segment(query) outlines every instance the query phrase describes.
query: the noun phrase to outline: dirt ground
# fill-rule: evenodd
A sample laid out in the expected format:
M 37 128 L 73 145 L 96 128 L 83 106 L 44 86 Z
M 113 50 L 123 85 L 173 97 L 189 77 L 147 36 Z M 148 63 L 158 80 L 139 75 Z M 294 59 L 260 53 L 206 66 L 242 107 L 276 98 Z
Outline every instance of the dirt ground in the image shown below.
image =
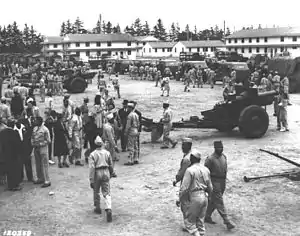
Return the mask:
M 88 184 L 88 166 L 59 169 L 56 165 L 50 167 L 50 176 L 52 184 L 50 188 L 43 189 L 25 181 L 24 188 L 21 192 L 12 192 L 4 191 L 4 187 L 0 186 L 0 232 L 5 230 L 31 230 L 35 235 L 44 236 L 49 235 L 109 236 L 126 235 L 130 236 L 151 235 L 164 236 L 170 235 L 174 236 L 189 235 L 181 231 L 183 224 L 180 209 L 176 207 L 175 202 L 177 198 L 179 187 L 173 187 L 172 182 L 179 167 L 182 155 L 180 142 L 176 149 L 160 150 L 160 144 L 150 144 L 150 133 L 143 132 L 140 140 L 148 143 L 141 145 L 141 164 L 130 167 L 122 165 L 127 161 L 127 153 L 120 153 L 120 160 L 115 167 L 118 177 L 111 180 L 113 220 L 110 224 L 106 223 L 104 215 L 100 216 L 93 214 L 92 192 Z M 300 184 L 285 178 L 274 178 L 245 183 L 242 176 L 254 176 L 265 175 L 294 169 L 294 166 L 267 154 L 258 151 L 259 148 L 264 148 L 278 153 L 299 163 L 300 120 L 299 113 L 300 95 L 290 95 L 293 106 L 289 106 L 289 114 L 290 132 L 281 133 L 276 131 L 276 119 L 272 116 L 273 110 L 272 106 L 268 107 L 271 123 L 268 132 L 262 139 L 244 139 L 236 129 L 231 134 L 223 134 L 213 130 L 198 130 L 194 129 L 178 130 L 171 132 L 172 137 L 179 140 L 184 137 L 193 137 L 193 146 L 201 151 L 203 159 L 213 151 L 213 140 L 222 140 L 224 144 L 224 151 L 228 159 L 228 173 L 227 188 L 224 198 L 229 215 L 237 228 L 228 233 L 217 211 L 213 215 L 216 225 L 206 225 L 208 236 L 226 235 L 239 236 L 269 236 L 273 235 L 288 236 L 300 235 Z M 200 115 L 200 111 L 212 108 L 213 104 L 222 99 L 222 90 L 219 84 L 213 90 L 206 86 L 202 89 L 194 89 L 189 93 L 183 93 L 183 86 L 181 82 L 171 81 L 171 94 L 169 98 L 160 98 L 160 89 L 153 86 L 155 82 L 143 81 L 133 81 L 123 77 L 121 81 L 121 91 L 122 99 L 116 99 L 119 108 L 123 99 L 138 100 L 138 108 L 144 116 L 158 120 L 162 114 L 162 102 L 169 99 L 174 115 L 174 120 L 179 120 L 183 117 L 187 118 L 193 115 Z M 91 105 L 97 89 L 94 80 L 84 94 L 72 95 L 71 99 L 80 105 L 84 96 L 89 96 Z M 62 98 L 58 97 L 55 101 L 56 108 L 61 108 Z M 55 192 L 51 197 L 48 193 L 51 191 Z M 43 110 L 43 105 L 39 105 Z

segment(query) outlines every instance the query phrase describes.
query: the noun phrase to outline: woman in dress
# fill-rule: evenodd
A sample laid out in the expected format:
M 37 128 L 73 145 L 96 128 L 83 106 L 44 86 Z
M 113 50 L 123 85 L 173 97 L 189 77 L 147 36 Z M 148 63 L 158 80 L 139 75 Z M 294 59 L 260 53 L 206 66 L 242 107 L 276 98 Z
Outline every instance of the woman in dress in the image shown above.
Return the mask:
M 57 156 L 58 158 L 58 167 L 60 168 L 67 167 L 68 169 L 69 165 L 67 163 L 67 156 L 69 155 L 69 151 L 67 141 L 67 132 L 65 126 L 64 128 L 63 118 L 62 114 L 57 113 L 57 118 L 53 126 L 54 134 L 54 156 Z M 63 162 L 61 162 L 61 158 L 63 155 Z

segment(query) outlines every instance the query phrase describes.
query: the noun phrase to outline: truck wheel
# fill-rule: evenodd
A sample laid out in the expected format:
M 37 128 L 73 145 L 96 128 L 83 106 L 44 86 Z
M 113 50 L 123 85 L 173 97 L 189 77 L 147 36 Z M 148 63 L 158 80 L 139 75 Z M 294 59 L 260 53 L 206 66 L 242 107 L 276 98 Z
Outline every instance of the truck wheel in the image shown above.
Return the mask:
M 264 109 L 259 106 L 255 105 L 252 105 L 245 108 L 244 108 L 240 114 L 239 121 L 239 128 L 240 132 L 248 138 L 259 138 L 263 136 L 266 132 L 268 130 L 269 122 L 269 117 L 267 113 Z
M 84 79 L 80 77 L 75 77 L 77 78 L 74 78 L 72 82 L 70 84 L 70 92 L 75 93 L 82 93 L 84 92 L 86 87 L 86 83 Z

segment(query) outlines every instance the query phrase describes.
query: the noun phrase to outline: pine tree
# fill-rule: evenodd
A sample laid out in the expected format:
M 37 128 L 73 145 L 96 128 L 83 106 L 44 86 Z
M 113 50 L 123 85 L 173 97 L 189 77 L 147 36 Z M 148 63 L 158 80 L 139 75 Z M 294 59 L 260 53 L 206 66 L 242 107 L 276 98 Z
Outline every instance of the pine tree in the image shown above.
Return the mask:
M 71 20 L 67 20 L 66 24 L 65 33 L 66 34 L 72 34 L 73 33 L 72 30 L 73 32 L 73 27 L 70 21 Z
M 113 28 L 113 33 L 121 33 L 121 29 L 119 24 L 118 24 L 114 27 Z
M 166 29 L 164 27 L 161 19 L 158 19 L 157 24 L 154 26 L 153 31 L 155 37 L 163 41 L 165 41 L 167 36 Z
M 170 35 L 170 40 L 174 42 L 175 41 L 178 39 L 178 33 L 175 26 L 175 23 L 173 23 L 171 24 Z
M 75 27 L 73 27 L 76 34 L 81 34 L 84 28 L 83 27 L 83 22 L 79 19 L 81 18 L 77 17 L 73 25 Z
M 145 21 L 145 25 L 144 23 L 142 31 L 143 32 L 143 36 L 148 36 L 150 33 L 150 29 L 149 25 L 147 21 Z
M 104 20 L 103 19 L 102 26 L 102 33 L 105 34 L 107 33 L 106 26 L 106 24 Z
M 111 34 L 113 29 L 112 30 L 112 25 L 110 21 L 108 21 L 106 25 L 106 32 L 107 34 Z
M 134 33 L 135 31 L 135 36 L 142 36 L 143 34 L 143 28 L 141 22 L 142 21 L 138 18 L 137 18 L 134 23 L 133 25 Z
M 96 26 L 93 30 L 93 33 L 98 34 L 100 34 L 101 30 L 101 24 L 99 19 L 96 24 Z
M 61 25 L 60 34 L 61 37 L 65 36 L 65 33 L 66 25 L 64 21 Z
M 125 27 L 124 32 L 133 36 L 135 35 L 135 30 L 134 32 L 133 26 L 128 27 L 130 26 L 126 26 L 126 29 Z
M 23 31 L 23 42 L 26 48 L 27 46 L 28 48 L 28 46 L 30 43 L 30 32 L 29 32 L 30 30 L 27 24 L 26 23 Z

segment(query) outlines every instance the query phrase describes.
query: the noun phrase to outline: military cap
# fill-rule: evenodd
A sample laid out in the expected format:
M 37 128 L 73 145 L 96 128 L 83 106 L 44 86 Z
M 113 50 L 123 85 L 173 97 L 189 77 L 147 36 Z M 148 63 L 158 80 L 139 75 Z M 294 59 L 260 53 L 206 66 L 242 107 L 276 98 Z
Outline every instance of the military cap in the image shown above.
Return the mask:
M 134 104 L 132 103 L 128 103 L 127 106 L 130 107 L 134 108 Z
M 32 98 L 28 98 L 26 102 L 29 103 L 33 103 L 34 99 Z
M 96 96 L 100 96 L 101 95 L 100 91 L 96 93 Z
M 123 103 L 121 104 L 126 105 L 128 104 L 128 100 L 124 99 L 126 100 L 123 100 Z
M 103 141 L 100 136 L 97 136 L 95 140 L 96 141 L 94 141 L 97 146 L 102 146 L 103 145 Z
M 167 106 L 171 105 L 167 102 L 165 102 L 163 103 L 164 107 L 166 105 Z
M 214 141 L 214 147 L 217 148 L 223 147 L 223 145 L 222 141 Z
M 183 138 L 182 143 L 192 143 L 192 139 L 190 138 Z
M 196 159 L 201 160 L 201 156 L 200 152 L 196 149 L 194 149 L 192 150 L 190 155 L 194 156 Z
M 275 74 L 278 74 L 278 71 L 275 71 Z

